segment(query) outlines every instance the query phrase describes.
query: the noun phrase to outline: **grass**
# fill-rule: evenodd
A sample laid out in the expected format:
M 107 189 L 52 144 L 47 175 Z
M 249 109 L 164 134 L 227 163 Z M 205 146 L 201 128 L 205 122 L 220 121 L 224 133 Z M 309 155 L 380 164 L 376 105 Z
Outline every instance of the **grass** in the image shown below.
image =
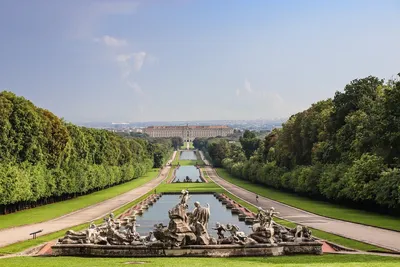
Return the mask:
M 384 215 L 366 211 L 354 209 L 330 203 L 316 200 L 294 194 L 288 193 L 273 189 L 236 178 L 229 174 L 225 169 L 217 168 L 218 175 L 227 181 L 248 190 L 257 194 L 285 204 L 323 216 L 362 224 L 384 228 L 392 230 L 400 231 L 400 218 L 387 215 Z
M 197 159 L 198 160 L 181 160 L 180 157 L 180 151 L 177 151 L 177 153 L 174 160 L 172 161 L 171 165 L 177 166 L 178 164 L 182 166 L 193 166 L 197 164 L 197 165 L 204 166 L 204 162 L 202 161 L 198 152 L 196 153 Z
M 182 150 L 186 150 L 187 148 L 187 142 L 184 142 L 184 143 L 181 147 Z M 189 142 L 189 149 L 194 149 L 193 142 Z
M 312 234 L 316 237 L 321 239 L 330 241 L 337 244 L 350 248 L 363 251 L 375 251 L 388 252 L 388 250 L 372 245 L 354 240 L 339 236 L 319 230 L 313 228 L 309 228 L 312 230 Z M 235 201 L 248 209 L 253 212 L 257 213 L 257 208 L 254 206 L 233 195 L 227 192 L 225 194 Z M 295 228 L 296 224 L 288 221 L 277 218 L 274 218 L 274 221 L 282 225 L 291 228 Z
M 326 232 L 312 228 L 311 228 L 313 235 L 321 239 L 325 240 L 350 248 L 363 251 L 375 251 L 388 252 L 388 250 L 372 245 L 362 242 L 343 237 Z M 224 190 L 224 193 L 237 202 L 251 211 L 255 213 L 257 212 L 257 207 L 239 198 Z M 277 218 L 273 219 L 278 223 L 282 225 L 291 228 L 295 228 L 296 224 L 288 221 Z M 210 183 L 214 183 L 209 177 L 206 171 L 202 170 L 204 176 Z
M 174 192 L 178 193 L 183 189 L 187 189 L 191 192 L 218 192 L 227 194 L 233 199 L 245 207 L 254 212 L 256 212 L 256 207 L 232 195 L 216 184 L 212 181 L 204 170 L 201 170 L 209 183 L 192 183 L 178 184 L 174 183 L 170 184 L 166 183 L 166 180 L 156 188 L 157 192 Z M 67 229 L 65 229 L 60 231 L 39 237 L 34 240 L 30 240 L 10 245 L 6 247 L 0 248 L 0 254 L 6 254 L 19 252 L 36 245 L 62 237 Z M 321 231 L 313 229 L 313 234 L 318 237 L 347 247 L 365 251 L 372 250 L 383 250 L 378 247 L 353 240 L 341 237 Z M 147 194 L 132 202 L 125 205 L 114 212 L 117 215 L 123 212 L 143 199 L 149 194 L 153 192 L 153 190 Z M 293 227 L 296 225 L 287 221 L 276 219 L 277 222 L 288 227 Z M 82 224 L 71 228 L 77 231 L 87 228 L 87 224 Z M 45 262 L 38 263 L 38 266 L 47 266 Z M 153 262 L 158 266 L 164 266 L 159 264 L 158 260 Z M 168 175 L 169 177 L 173 171 L 172 167 Z M 101 223 L 101 219 L 94 223 Z M 212 265 L 212 258 L 211 260 L 208 264 Z M 57 261 L 53 261 L 54 264 L 58 264 Z M 364 265 L 367 266 L 376 266 L 374 265 Z M 67 258 L 71 260 L 75 258 Z M 272 260 L 276 258 L 268 258 Z M 33 262 L 31 266 L 35 266 Z M 80 266 L 78 262 L 76 266 Z M 86 263 L 82 263 L 84 267 Z M 278 262 L 276 266 L 280 266 Z M 103 265 L 95 265 L 99 267 Z M 171 265 L 174 262 L 172 259 Z
M 170 184 L 166 183 L 165 181 L 156 188 L 157 192 L 173 192 L 178 193 L 183 189 L 187 189 L 191 192 L 215 192 L 224 193 L 239 203 L 253 212 L 257 211 L 256 207 L 246 202 L 227 192 L 219 186 L 211 181 L 206 173 L 203 171 L 205 177 L 210 183 L 192 183 L 178 184 L 174 183 Z M 366 251 L 370 250 L 381 251 L 387 251 L 378 247 L 338 236 L 318 230 L 312 229 L 315 236 L 354 249 Z M 41 236 L 34 240 L 30 240 L 10 245 L 6 247 L 0 248 L 0 254 L 6 254 L 19 252 L 31 247 L 62 237 L 67 229 L 66 229 L 47 235 Z M 118 215 L 143 199 L 149 194 L 153 192 L 153 190 L 147 194 L 132 202 L 125 205 L 114 212 L 114 214 Z M 295 224 L 284 220 L 274 219 L 279 223 L 288 227 L 294 228 Z M 87 224 L 82 224 L 71 228 L 77 231 L 87 228 Z M 102 221 L 101 219 L 95 222 L 96 224 Z
M 157 192 L 168 192 L 172 193 L 173 192 L 180 193 L 182 189 L 188 189 L 190 193 L 191 192 L 225 192 L 225 190 L 223 189 L 218 185 L 211 181 L 206 173 L 202 170 L 199 171 L 203 171 L 204 176 L 206 180 L 210 182 L 208 183 L 167 183 L 168 179 L 164 180 L 157 188 Z M 170 172 L 172 176 L 173 171 L 172 167 Z
M 166 183 L 171 180 L 175 169 L 175 167 L 171 166 L 171 167 L 168 173 L 167 177 L 164 182 L 165 183 Z
M 67 228 L 56 232 L 45 235 L 40 236 L 36 239 L 32 239 L 16 243 L 0 248 L 0 254 L 10 254 L 20 252 L 32 247 L 36 246 L 45 242 L 47 242 L 63 237 L 66 231 L 71 229 L 75 231 L 80 231 L 88 228 L 88 223 L 84 223 L 76 226 Z M 116 217 L 144 199 L 149 195 L 153 193 L 153 191 L 151 191 L 133 201 L 124 205 L 113 212 Z M 95 221 L 95 224 L 99 224 L 103 222 L 103 219 L 99 219 Z
M 117 196 L 144 184 L 155 178 L 159 174 L 159 169 L 153 169 L 146 174 L 146 175 L 125 183 L 118 185 L 96 192 L 65 201 L 50 204 L 5 215 L 0 215 L 0 229 L 4 229 L 9 227 L 13 227 L 41 222 L 56 218 L 72 212 Z
M 62 267 L 66 266 L 71 267 L 98 266 L 96 267 L 125 266 L 134 265 L 144 263 L 144 266 L 172 266 L 176 267 L 187 266 L 197 267 L 198 266 L 212 266 L 227 267 L 238 266 L 242 267 L 251 266 L 263 266 L 278 267 L 282 266 L 293 267 L 301 267 L 310 266 L 315 267 L 348 266 L 353 267 L 357 266 L 364 267 L 392 267 L 399 266 L 400 262 L 399 258 L 377 256 L 371 255 L 334 255 L 312 256 L 305 256 L 268 257 L 248 257 L 226 258 L 186 258 L 182 257 L 178 258 L 93 258 L 67 257 L 20 257 L 0 259 L 0 265 L 10 267 L 38 266 L 43 267 Z

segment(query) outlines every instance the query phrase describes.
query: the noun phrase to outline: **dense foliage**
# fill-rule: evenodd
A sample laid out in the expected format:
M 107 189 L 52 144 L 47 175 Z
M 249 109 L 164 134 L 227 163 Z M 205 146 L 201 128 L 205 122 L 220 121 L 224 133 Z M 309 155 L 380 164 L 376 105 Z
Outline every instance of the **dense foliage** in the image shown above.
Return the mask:
M 315 103 L 309 109 L 291 116 L 281 129 L 275 129 L 256 146 L 253 135 L 246 132 L 240 140 L 242 148 L 225 140 L 197 140 L 194 145 L 208 151 L 215 165 L 222 166 L 235 176 L 282 190 L 290 191 L 316 198 L 323 198 L 333 202 L 337 202 L 399 214 L 400 210 L 400 81 L 394 80 L 386 81 L 370 76 L 365 78 L 353 80 L 345 87 L 343 92 L 336 92 L 334 98 Z
M 29 101 L 10 92 L 0 92 L 0 213 L 7 213 L 34 206 L 61 200 L 95 191 L 137 178 L 153 167 L 160 167 L 172 147 L 171 140 L 164 140 L 153 142 L 139 138 L 124 138 L 108 131 L 79 127 L 63 121 L 47 110 L 36 107 Z

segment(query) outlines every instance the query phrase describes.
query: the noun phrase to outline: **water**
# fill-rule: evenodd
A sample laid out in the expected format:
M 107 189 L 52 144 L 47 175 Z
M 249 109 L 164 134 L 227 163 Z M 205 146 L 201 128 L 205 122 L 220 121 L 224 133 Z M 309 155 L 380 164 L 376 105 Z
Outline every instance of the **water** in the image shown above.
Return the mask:
M 181 151 L 180 158 L 180 160 L 197 160 L 197 157 L 195 151 L 191 150 L 189 151 Z
M 189 211 L 193 211 L 195 201 L 199 201 L 204 208 L 207 204 L 210 204 L 210 219 L 208 225 L 208 233 L 217 238 L 217 231 L 211 229 L 215 226 L 216 222 L 226 225 L 228 222 L 239 226 L 240 230 L 247 234 L 251 233 L 251 228 L 243 222 L 238 220 L 238 216 L 231 213 L 232 212 L 223 205 L 211 194 L 193 194 L 189 200 Z M 158 201 L 140 216 L 137 216 L 137 221 L 140 226 L 136 230 L 142 235 L 146 235 L 154 229 L 154 224 L 162 223 L 167 226 L 169 222 L 168 211 L 176 205 L 179 201 L 179 195 L 163 195 Z M 229 232 L 224 235 L 229 237 Z
M 173 182 L 177 182 L 178 180 L 181 182 L 183 182 L 187 175 L 193 182 L 196 182 L 196 180 L 199 180 L 199 182 L 203 182 L 202 181 L 199 176 L 200 176 L 200 173 L 198 169 L 194 166 L 181 166 L 177 169 L 176 174 L 176 175 L 173 181 Z

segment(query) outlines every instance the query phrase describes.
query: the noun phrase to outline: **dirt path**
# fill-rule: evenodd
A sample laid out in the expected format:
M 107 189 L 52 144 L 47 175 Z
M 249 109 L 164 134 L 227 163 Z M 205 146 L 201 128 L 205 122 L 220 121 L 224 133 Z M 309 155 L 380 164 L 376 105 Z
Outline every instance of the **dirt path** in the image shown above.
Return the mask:
M 375 245 L 395 251 L 400 252 L 400 232 L 392 231 L 364 225 L 328 218 L 311 213 L 261 196 L 256 200 L 256 194 L 226 181 L 217 175 L 216 171 L 210 167 L 206 167 L 205 169 L 210 178 L 216 183 L 231 193 L 256 206 L 260 206 L 265 209 L 273 207 L 280 212 L 280 218 L 299 224 L 304 225 L 327 232 L 352 239 Z M 204 157 L 203 153 L 200 153 L 206 164 L 209 163 Z
M 0 230 L 0 247 L 26 240 L 31 239 L 30 233 L 39 230 L 43 229 L 43 232 L 39 235 L 44 235 L 77 225 L 101 218 L 112 211 L 117 209 L 126 204 L 142 196 L 157 186 L 166 178 L 171 167 L 167 164 L 156 178 L 145 184 L 132 190 L 118 196 L 68 214 L 62 216 L 45 222 L 22 226 Z M 172 156 L 168 163 L 171 163 L 176 154 L 175 150 Z

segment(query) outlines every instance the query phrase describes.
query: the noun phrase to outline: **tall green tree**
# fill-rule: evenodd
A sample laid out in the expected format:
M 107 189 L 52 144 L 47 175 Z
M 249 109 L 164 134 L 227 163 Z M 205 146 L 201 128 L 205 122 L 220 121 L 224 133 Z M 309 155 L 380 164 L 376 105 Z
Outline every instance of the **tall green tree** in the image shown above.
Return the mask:
M 245 155 L 247 158 L 248 159 L 253 155 L 254 151 L 256 151 L 260 145 L 260 140 L 256 135 L 254 132 L 247 130 L 243 133 L 243 135 L 239 140 L 242 147 Z

